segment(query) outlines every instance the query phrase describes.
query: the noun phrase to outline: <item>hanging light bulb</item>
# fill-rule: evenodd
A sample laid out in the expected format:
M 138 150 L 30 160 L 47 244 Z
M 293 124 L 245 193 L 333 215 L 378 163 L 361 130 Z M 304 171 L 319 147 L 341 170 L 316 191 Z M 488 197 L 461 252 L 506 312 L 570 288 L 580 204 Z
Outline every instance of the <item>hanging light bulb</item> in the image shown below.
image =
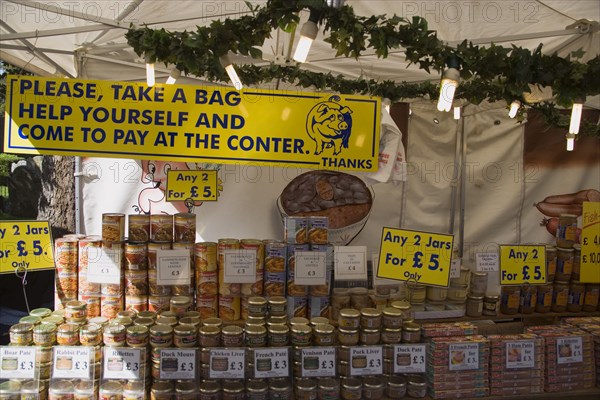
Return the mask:
M 574 149 L 574 142 L 576 135 L 571 133 L 566 135 L 566 142 L 567 140 L 566 149 L 568 151 L 573 151 Z
M 519 109 L 521 105 L 521 103 L 519 100 L 515 100 L 511 103 L 510 108 L 508 115 L 511 118 L 515 118 Z
M 454 119 L 456 120 L 460 120 L 461 116 L 461 108 L 459 107 L 454 107 Z
M 437 109 L 440 111 L 450 111 L 456 89 L 458 86 L 460 78 L 460 74 L 458 70 L 460 66 L 457 56 L 452 56 L 448 59 L 447 64 L 448 68 L 444 71 L 440 86 L 440 95 L 438 100 Z
M 326 0 L 326 4 L 330 7 L 339 9 L 343 7 L 345 2 L 345 0 Z
M 570 134 L 578 134 L 582 115 L 583 104 L 585 100 L 583 99 L 578 99 L 573 102 L 569 131 Z
M 174 67 L 171 71 L 169 76 L 166 82 L 166 84 L 174 84 L 181 75 L 181 71 L 179 69 L 175 68 Z
M 243 85 L 228 55 L 227 54 L 220 57 L 220 61 L 222 65 L 225 69 L 231 81 L 233 86 L 238 90 L 242 89 Z
M 155 82 L 155 68 L 154 63 L 147 62 L 146 65 L 146 77 L 147 85 L 150 87 L 154 86 Z
M 302 27 L 300 33 L 300 39 L 296 48 L 293 58 L 293 60 L 303 63 L 306 62 L 307 57 L 313 42 L 315 40 L 318 33 L 318 28 L 317 24 L 319 17 L 318 11 L 311 10 L 310 13 L 309 19 Z
M 388 98 L 384 98 L 382 101 L 384 108 L 389 114 L 390 112 L 391 104 L 392 104 L 391 100 Z

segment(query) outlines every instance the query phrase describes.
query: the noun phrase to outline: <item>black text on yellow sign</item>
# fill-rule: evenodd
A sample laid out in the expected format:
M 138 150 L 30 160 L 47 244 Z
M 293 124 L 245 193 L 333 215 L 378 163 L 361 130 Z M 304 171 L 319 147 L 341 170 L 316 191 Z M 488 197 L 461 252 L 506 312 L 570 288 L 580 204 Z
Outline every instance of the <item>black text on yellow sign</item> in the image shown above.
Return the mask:
M 52 269 L 54 265 L 53 249 L 50 226 L 48 221 L 2 221 L 0 224 L 0 273 L 9 273 L 22 268 L 29 270 Z
M 500 245 L 500 265 L 501 285 L 519 285 L 527 283 L 532 284 L 546 284 L 546 268 L 545 245 Z
M 191 170 L 187 171 L 173 170 L 167 171 L 167 180 L 166 201 L 184 201 L 189 200 L 194 201 L 217 201 L 217 185 L 218 183 L 216 170 Z
M 600 202 L 584 202 L 583 205 L 582 224 L 581 243 L 580 276 L 580 281 L 587 283 L 600 283 Z
M 453 235 L 441 234 L 391 228 L 383 228 L 379 258 L 378 277 L 407 281 L 417 281 L 418 283 L 435 286 L 447 287 L 449 283 L 452 250 L 453 246 Z
M 144 83 L 98 81 L 20 76 L 7 77 L 5 149 L 11 153 L 30 154 L 56 154 L 101 157 L 114 157 L 204 163 L 288 166 L 313 169 L 377 171 L 378 165 L 381 102 L 379 98 L 366 96 L 266 90 L 248 88 L 240 91 L 230 88 L 156 84 L 150 88 Z

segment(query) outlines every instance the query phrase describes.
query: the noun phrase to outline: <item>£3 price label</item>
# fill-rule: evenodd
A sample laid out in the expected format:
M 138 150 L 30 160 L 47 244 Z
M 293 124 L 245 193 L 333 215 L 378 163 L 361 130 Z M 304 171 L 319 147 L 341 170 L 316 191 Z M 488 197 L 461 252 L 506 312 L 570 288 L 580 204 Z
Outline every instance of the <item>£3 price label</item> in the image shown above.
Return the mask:
M 51 233 L 48 221 L 4 221 L 0 223 L 0 273 L 14 273 L 15 269 L 20 268 L 24 268 L 28 270 L 45 269 L 50 269 L 54 268 L 54 260 Z
M 36 365 L 36 349 L 33 347 L 8 346 L 6 347 L 0 347 L 0 379 L 33 379 L 35 375 Z
M 254 349 L 254 378 L 264 378 L 287 377 L 289 376 L 289 353 L 288 348 L 269 348 L 265 349 Z
M 53 378 L 67 378 L 94 379 L 91 375 L 94 356 L 90 350 L 92 347 L 78 346 L 55 346 L 54 349 Z
M 141 349 L 127 348 L 118 348 L 104 347 L 104 369 L 104 379 L 131 379 L 136 380 L 140 379 Z
M 160 379 L 173 379 L 177 380 L 182 379 L 196 379 L 196 349 L 160 349 L 160 366 L 159 375 Z
M 194 201 L 216 201 L 218 192 L 218 179 L 216 170 L 169 170 L 167 173 L 167 178 L 166 201 L 184 201 L 189 200 Z
M 245 379 L 245 350 L 241 349 L 210 349 L 210 367 L 209 374 L 211 379 Z
M 546 267 L 545 246 L 541 245 L 500 245 L 500 272 L 502 285 L 518 285 L 527 283 L 532 284 L 544 284 L 546 281 Z
M 411 280 L 423 284 L 447 287 L 449 283 L 453 242 L 453 236 L 449 235 L 391 228 L 383 228 L 379 258 L 378 277 L 406 281 Z
M 417 344 L 413 345 L 398 345 L 394 346 L 394 373 L 422 373 L 426 372 L 426 345 L 422 344 Z
M 301 358 L 301 377 L 332 377 L 336 376 L 336 351 L 335 347 L 314 347 L 310 348 L 306 348 L 302 349 Z

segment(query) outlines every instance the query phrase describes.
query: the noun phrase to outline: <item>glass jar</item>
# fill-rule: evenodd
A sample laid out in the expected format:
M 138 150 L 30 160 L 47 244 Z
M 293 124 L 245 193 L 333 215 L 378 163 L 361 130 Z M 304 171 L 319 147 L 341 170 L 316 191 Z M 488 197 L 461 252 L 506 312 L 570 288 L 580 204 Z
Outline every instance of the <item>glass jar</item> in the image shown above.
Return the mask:
M 418 284 L 411 282 L 407 282 L 406 287 L 407 293 L 407 297 L 408 301 L 412 304 L 421 304 L 425 302 L 426 296 L 426 286 Z
M 192 325 L 178 325 L 173 328 L 173 342 L 176 348 L 185 348 L 194 347 L 198 346 L 198 338 L 197 329 Z
M 553 292 L 553 284 L 547 284 L 545 285 L 540 285 L 537 289 L 536 312 L 541 313 L 546 313 L 551 311 Z
M 282 325 L 276 324 L 278 325 L 272 325 L 268 327 L 268 345 L 274 347 L 286 346 L 289 344 L 290 332 L 290 328 L 286 325 Z
M 573 267 L 572 271 L 571 280 L 574 280 L 578 281 L 580 280 L 581 258 L 581 245 L 577 243 L 576 242 L 573 246 L 574 253 L 573 254 Z
M 397 308 L 393 307 L 385 307 L 382 311 L 382 324 L 384 328 L 402 328 L 402 319 L 403 315 L 401 310 Z
M 375 345 L 379 343 L 380 341 L 381 335 L 381 331 L 378 329 L 361 329 L 360 332 L 359 336 L 360 344 L 365 345 Z
M 549 245 L 545 245 L 546 261 L 546 283 L 551 283 L 555 280 L 556 267 L 556 263 L 557 251 L 555 246 Z
M 386 389 L 386 396 L 390 399 L 399 399 L 405 397 L 407 390 L 407 380 L 405 376 L 392 375 L 388 377 Z
M 128 381 L 123 388 L 123 400 L 145 400 L 145 393 L 144 386 L 142 381 Z
M 56 342 L 57 328 L 56 324 L 41 324 L 34 327 L 33 332 L 33 341 L 35 345 L 42 346 L 51 346 Z
M 174 395 L 174 387 L 173 382 L 164 380 L 156 380 L 152 383 L 151 390 L 151 400 L 171 400 Z
M 359 342 L 359 330 L 338 328 L 337 336 L 339 344 L 345 346 L 356 346 Z
M 73 300 L 66 303 L 65 308 L 65 318 L 68 320 L 82 321 L 87 317 L 86 306 L 88 305 L 84 301 Z
M 410 322 L 412 323 L 407 323 L 403 324 L 402 333 L 402 343 L 419 343 L 421 338 L 421 328 L 419 324 Z
M 199 395 L 198 400 L 220 400 L 222 396 L 222 388 L 220 383 L 216 381 L 205 381 L 199 384 Z
M 360 310 L 360 327 L 363 329 L 380 329 L 382 324 L 382 312 L 374 308 L 364 308 Z
M 48 317 L 52 314 L 52 310 L 48 308 L 38 308 L 31 310 L 28 315 L 35 316 L 42 318 L 42 319 Z
M 205 325 L 199 328 L 199 342 L 201 347 L 219 347 L 221 344 L 221 328 L 217 326 Z
M 263 326 L 253 325 L 251 326 L 247 326 L 245 335 L 246 345 L 250 347 L 263 347 L 267 346 L 267 329 Z
M 79 338 L 81 345 L 86 346 L 93 346 L 100 345 L 103 341 L 103 329 L 100 325 L 94 324 L 88 324 L 81 327 L 79 334 Z
M 282 296 L 273 296 L 268 299 L 268 303 L 269 313 L 272 316 L 287 316 L 287 299 Z
M 331 302 L 331 319 L 336 320 L 339 318 L 339 314 L 342 309 L 350 308 L 351 304 L 351 298 L 349 289 L 345 288 L 334 288 L 332 293 Z
M 467 295 L 466 308 L 466 315 L 472 317 L 478 317 L 482 315 L 483 309 L 483 303 L 484 297 L 482 296 L 469 294 Z M 474 276 L 475 274 L 470 275 Z
M 294 392 L 295 396 L 295 400 L 317 400 L 317 384 L 316 380 L 309 378 L 296 378 L 295 383 L 295 390 Z
M 572 248 L 565 248 L 557 247 L 557 259 L 556 268 L 555 281 L 566 282 L 570 280 L 573 269 L 574 249 Z
M 314 329 L 314 344 L 317 346 L 331 346 L 335 344 L 335 334 L 334 336 L 335 328 L 330 324 L 318 324 Z
M 370 377 L 365 377 L 363 380 L 363 386 L 362 395 L 364 399 L 369 400 L 379 400 L 383 399 L 385 386 L 383 379 L 379 377 L 374 376 Z
M 312 333 L 313 329 L 308 325 L 296 325 L 290 327 L 291 335 L 291 344 L 294 346 L 310 346 L 312 339 Z
M 203 327 L 204 326 L 212 326 L 220 328 L 222 327 L 223 323 L 221 319 L 217 317 L 211 317 L 209 318 L 203 319 L 201 323 Z
M 338 325 L 340 328 L 351 329 L 358 329 L 360 325 L 360 313 L 358 310 L 347 308 L 348 309 L 343 309 L 339 311 Z
M 341 379 L 340 390 L 341 399 L 346 400 L 361 400 L 362 396 L 362 383 L 360 379 L 352 377 L 348 378 Z
M 397 344 L 401 342 L 402 338 L 402 328 L 384 328 L 381 334 L 381 343 L 384 344 Z
M 350 289 L 350 301 L 351 307 L 357 310 L 368 307 L 370 302 L 368 294 L 368 289 L 365 287 L 354 287 Z
M 424 376 L 415 374 L 410 374 L 412 375 L 407 375 L 408 384 L 407 388 L 407 392 L 408 396 L 415 398 L 424 398 L 427 394 L 427 389 L 426 380 Z
M 269 400 L 269 387 L 265 380 L 253 380 L 248 382 L 246 388 L 247 400 Z
M 510 315 L 518 313 L 520 301 L 520 286 L 502 286 L 501 293 L 501 303 L 500 308 L 502 313 L 505 314 Z
M 109 381 L 102 384 L 99 389 L 99 400 L 122 400 L 123 388 L 122 384 L 118 382 L 114 381 Z
M 170 300 L 170 311 L 174 313 L 178 317 L 182 316 L 186 312 L 188 311 L 191 306 L 191 297 L 187 296 L 173 296 Z
M 571 214 L 560 214 L 558 221 L 558 226 L 556 232 L 556 241 L 557 247 L 568 248 L 572 248 L 573 245 L 576 239 L 577 225 L 577 215 Z
M 224 384 L 222 389 L 223 393 L 222 400 L 245 400 L 246 398 L 245 392 L 245 388 L 244 384 L 240 381 L 226 381 Z
M 535 287 L 526 284 L 521 286 L 520 301 L 520 306 L 519 311 L 524 314 L 531 314 L 535 310 L 537 302 L 537 290 Z
M 426 293 L 426 297 L 428 301 L 438 302 L 439 301 L 445 301 L 447 297 L 447 288 L 445 287 L 427 286 Z
M 151 347 L 156 348 L 166 348 L 172 346 L 173 342 L 173 328 L 168 325 L 158 324 L 150 327 L 150 343 Z
M 18 323 L 11 326 L 9 332 L 10 340 L 11 344 L 22 346 L 27 346 L 33 344 L 34 330 L 34 325 L 26 323 Z
M 466 298 L 468 290 L 468 285 L 458 285 L 456 286 L 451 286 L 448 288 L 447 295 L 447 300 L 453 302 L 462 302 L 466 300 Z
M 74 400 L 93 400 L 96 398 L 95 393 L 95 389 L 93 381 L 84 381 L 82 380 L 75 385 L 74 390 L 75 391 L 74 396 Z
M 263 297 L 258 296 L 248 297 L 248 315 L 262 317 L 266 316 L 267 310 L 267 300 Z
M 585 293 L 585 285 L 579 281 L 573 280 L 570 283 L 568 299 L 567 306 L 567 310 L 570 312 L 581 312 L 583 308 L 583 305 Z
M 73 400 L 74 396 L 74 390 L 75 390 L 73 385 L 69 380 L 55 380 L 50 384 L 48 392 L 49 393 L 48 400 Z
M 289 320 L 289 324 L 292 328 L 292 326 L 301 325 L 309 325 L 310 323 L 310 322 L 307 318 L 301 317 L 294 317 Z
M 497 305 L 499 300 L 499 296 L 485 296 L 484 298 L 482 314 L 488 316 L 496 316 L 497 314 Z
M 471 273 L 470 278 L 470 290 L 469 288 L 471 294 L 477 296 L 485 296 L 487 289 L 488 276 L 487 272 L 481 272 L 477 271 Z
M 229 325 L 227 326 L 223 326 L 221 330 L 221 339 L 224 347 L 244 347 L 244 331 L 242 327 L 234 325 Z
M 332 378 L 320 378 L 318 381 L 318 400 L 338 400 L 340 396 L 340 389 L 339 380 Z
M 269 382 L 270 400 L 289 400 L 292 396 L 293 392 L 292 385 L 289 379 L 285 378 L 272 378 Z
M 65 323 L 57 327 L 57 344 L 64 346 L 74 346 L 79 344 L 79 326 L 74 324 Z
M 568 302 L 569 288 L 569 282 L 555 281 L 552 299 L 552 305 L 551 310 L 554 312 L 562 312 L 566 311 L 567 306 Z
M 594 311 L 598 308 L 598 305 L 600 297 L 600 284 L 585 284 L 585 292 L 584 303 L 582 309 L 587 312 Z

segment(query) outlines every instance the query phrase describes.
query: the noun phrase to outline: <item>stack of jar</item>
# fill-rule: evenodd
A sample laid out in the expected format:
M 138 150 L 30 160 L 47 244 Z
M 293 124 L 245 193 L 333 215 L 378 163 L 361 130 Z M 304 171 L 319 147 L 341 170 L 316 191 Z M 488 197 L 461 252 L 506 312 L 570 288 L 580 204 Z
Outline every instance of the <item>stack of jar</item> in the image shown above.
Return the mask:
M 485 297 L 487 289 L 488 277 L 487 272 L 474 271 L 470 275 L 470 279 L 469 292 L 467 296 L 466 309 L 466 316 L 477 317 L 483 315 Z M 488 303 L 490 300 L 488 297 Z
M 78 242 L 77 238 L 68 237 L 70 238 L 60 238 L 55 241 L 54 246 L 54 257 L 56 269 L 55 280 L 55 284 L 56 288 L 55 293 L 55 306 L 60 309 L 69 301 L 78 299 Z
M 447 302 L 457 308 L 462 309 L 466 309 L 466 300 L 470 281 L 471 273 L 470 269 L 463 266 L 462 265 L 459 271 L 459 276 L 454 278 L 450 278 L 450 284 L 447 291 Z

